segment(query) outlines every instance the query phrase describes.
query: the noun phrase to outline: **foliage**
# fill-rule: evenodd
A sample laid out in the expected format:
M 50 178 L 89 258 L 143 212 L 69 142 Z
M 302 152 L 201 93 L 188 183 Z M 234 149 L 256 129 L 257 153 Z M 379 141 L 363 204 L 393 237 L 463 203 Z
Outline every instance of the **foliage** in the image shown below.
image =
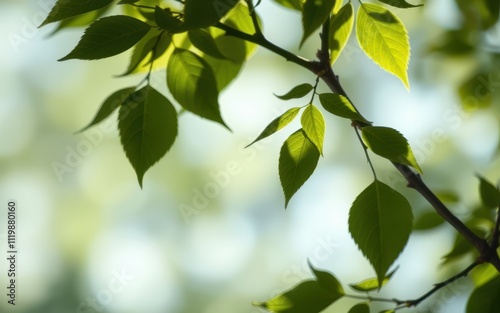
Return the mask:
M 142 188 L 144 173 L 170 150 L 177 136 L 178 114 L 184 110 L 228 128 L 220 112 L 219 95 L 237 76 L 242 67 L 259 45 L 315 74 L 316 82 L 305 82 L 276 97 L 284 101 L 311 96 L 302 107 L 293 107 L 273 120 L 249 146 L 281 130 L 300 115 L 301 127 L 285 140 L 280 151 L 278 172 L 285 197 L 285 207 L 314 172 L 323 153 L 326 124 L 323 114 L 329 113 L 351 122 L 375 178 L 357 197 L 350 208 L 349 231 L 354 241 L 373 267 L 375 276 L 349 286 L 360 295 L 347 294 L 335 275 L 310 267 L 316 279 L 307 280 L 269 300 L 253 304 L 272 312 L 320 312 L 342 298 L 362 299 L 349 312 L 370 312 L 370 302 L 390 303 L 387 313 L 417 305 L 448 284 L 470 273 L 481 273 L 478 266 L 484 263 L 497 270 L 476 280 L 476 286 L 469 299 L 466 313 L 499 312 L 500 262 L 498 254 L 500 226 L 499 202 L 500 192 L 497 185 L 478 175 L 480 202 L 464 221 L 459 220 L 444 203 L 458 200 L 452 192 L 432 192 L 419 175 L 422 171 L 406 138 L 398 131 L 389 127 L 375 126 L 359 112 L 341 85 L 331 66 L 337 61 L 353 32 L 366 55 L 383 69 L 399 78 L 408 89 L 410 85 L 407 70 L 410 57 L 410 43 L 407 30 L 393 8 L 409 9 L 423 6 L 402 0 L 381 0 L 375 3 L 360 0 L 358 4 L 336 0 L 273 0 L 300 15 L 303 31 L 299 47 L 320 30 L 321 45 L 318 49 L 317 60 L 307 60 L 268 41 L 264 35 L 258 14 L 260 1 L 244 0 L 184 0 L 181 4 L 156 0 L 58 0 L 42 25 L 58 22 L 57 31 L 68 27 L 83 26 L 87 27 L 77 46 L 61 60 L 77 59 L 90 60 L 108 58 L 133 48 L 130 62 L 123 75 L 141 74 L 146 76 L 137 85 L 116 91 L 107 98 L 92 121 L 82 131 L 101 122 L 117 109 L 121 143 Z M 473 256 L 475 261 L 462 271 L 435 286 L 429 292 L 413 300 L 388 299 L 372 297 L 371 292 L 377 292 L 387 284 L 396 271 L 389 271 L 403 250 L 413 230 L 423 231 L 438 227 L 445 222 L 454 227 L 456 234 L 454 245 L 444 257 L 445 264 L 466 256 Z M 498 23 L 500 6 L 497 0 L 457 1 L 464 18 L 458 30 L 449 30 L 438 45 L 431 45 L 429 51 L 454 55 L 472 55 L 483 33 Z M 369 151 L 391 162 L 413 188 L 427 200 L 433 209 L 417 216 L 414 223 L 412 206 L 402 194 L 380 180 L 372 163 Z M 491 69 L 485 65 L 476 67 L 457 89 L 466 110 L 492 105 L 495 97 L 489 80 L 481 97 L 472 97 L 478 93 L 477 77 L 491 76 Z M 164 96 L 150 85 L 150 76 L 155 68 L 166 68 L 166 84 L 173 99 Z M 123 15 L 103 16 L 114 6 L 122 6 Z M 322 79 L 332 92 L 318 94 L 317 88 Z

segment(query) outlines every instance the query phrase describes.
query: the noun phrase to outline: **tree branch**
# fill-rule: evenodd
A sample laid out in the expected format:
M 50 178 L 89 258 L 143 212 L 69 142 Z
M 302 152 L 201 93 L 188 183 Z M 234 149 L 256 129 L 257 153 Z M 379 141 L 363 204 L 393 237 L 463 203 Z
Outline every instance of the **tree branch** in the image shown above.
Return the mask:
M 313 72 L 314 72 L 314 62 L 308 60 L 302 57 L 296 55 L 268 41 L 264 36 L 260 36 L 256 34 L 252 35 L 240 31 L 220 22 L 218 22 L 213 26 L 225 31 L 226 35 L 238 38 L 254 43 L 263 47 L 283 57 L 287 60 Z

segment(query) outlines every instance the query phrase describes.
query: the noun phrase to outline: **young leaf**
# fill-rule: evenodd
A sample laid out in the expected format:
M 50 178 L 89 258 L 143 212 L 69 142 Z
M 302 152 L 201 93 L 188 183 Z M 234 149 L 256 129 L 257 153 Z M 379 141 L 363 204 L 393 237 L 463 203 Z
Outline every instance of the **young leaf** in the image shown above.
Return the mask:
M 349 219 L 349 230 L 354 240 L 362 252 L 370 262 L 374 268 L 377 276 L 379 286 L 382 286 L 387 271 L 404 248 L 412 230 L 412 223 L 413 217 L 411 207 L 405 197 L 387 185 L 375 179 L 355 200 L 350 210 Z
M 382 285 L 379 285 L 378 279 L 376 278 L 372 278 L 364 280 L 355 284 L 350 284 L 350 287 L 357 291 L 364 292 L 368 292 L 373 291 L 379 289 L 387 284 L 396 271 L 397 269 L 396 267 L 396 269 L 392 271 L 384 277 L 383 282 L 382 280 Z
M 415 5 L 411 4 L 404 0 L 379 0 L 380 2 L 399 8 L 413 8 L 423 6 L 423 4 Z
M 297 191 L 307 180 L 311 176 L 315 169 L 320 156 L 319 152 L 315 145 L 310 141 L 303 129 L 299 129 L 286 140 L 281 148 L 279 160 L 279 174 L 281 183 L 285 196 L 285 208 L 286 208 L 291 198 Z
M 301 98 L 305 96 L 310 93 L 313 89 L 314 88 L 311 84 L 307 83 L 303 83 L 305 84 L 301 84 L 294 87 L 289 91 L 285 94 L 280 96 L 281 95 L 274 95 L 280 99 L 284 100 L 288 100 Z
M 301 283 L 290 290 L 271 299 L 265 302 L 256 302 L 252 304 L 258 306 L 275 313 L 318 313 L 322 311 L 330 305 L 345 295 L 345 293 L 341 285 L 335 277 L 329 273 L 317 270 L 309 263 L 310 268 L 318 280 L 308 280 Z
M 498 188 L 484 178 L 478 175 L 477 176 L 480 181 L 479 191 L 480 191 L 481 202 L 486 206 L 492 208 L 499 208 L 500 204 L 500 192 Z
M 305 0 L 303 7 L 302 13 L 303 35 L 302 39 L 300 43 L 300 48 L 308 37 L 326 21 L 330 14 L 334 6 L 336 0 Z
M 118 128 L 119 127 L 121 142 L 126 154 L 136 173 L 141 189 L 144 174 L 150 167 L 163 157 L 173 144 L 177 135 L 178 128 L 177 113 L 170 101 L 157 91 L 148 85 L 130 95 L 123 103 L 120 109 Z
M 105 119 L 115 111 L 129 96 L 135 89 L 135 87 L 130 87 L 117 91 L 108 97 L 101 106 L 99 110 L 93 120 L 85 127 L 77 132 L 82 132 L 95 125 L 99 123 Z
M 500 276 L 498 276 L 483 285 L 476 288 L 472 293 L 469 299 L 467 304 L 466 313 L 495 313 L 500 312 Z
M 358 11 L 357 18 L 356 34 L 359 44 L 366 54 L 377 64 L 382 68 L 399 78 L 408 89 L 409 85 L 407 70 L 410 54 L 410 47 L 407 32 L 405 27 L 399 19 L 389 10 L 381 6 L 368 3 L 362 3 Z
M 51 36 L 59 32 L 64 29 L 73 28 L 80 28 L 89 26 L 93 22 L 104 15 L 110 8 L 109 6 L 103 8 L 85 13 L 62 20 L 58 22 L 57 26 L 54 31 L 49 34 Z
M 376 154 L 389 160 L 414 167 L 421 173 L 423 172 L 417 163 L 407 139 L 403 137 L 403 135 L 394 129 L 386 127 L 367 126 L 362 128 L 362 135 L 364 143 Z
M 136 44 L 147 34 L 151 27 L 147 24 L 137 19 L 127 16 L 113 16 L 102 18 L 94 22 L 86 29 L 84 34 L 76 47 L 66 56 L 60 59 L 59 61 L 74 59 L 92 60 L 105 58 L 113 56 L 123 52 L 129 49 Z
M 297 115 L 300 110 L 297 106 L 288 110 L 280 116 L 273 120 L 261 133 L 255 140 L 245 147 L 245 148 L 250 146 L 256 142 L 261 140 L 273 134 L 283 128 L 291 122 Z
M 222 59 L 212 58 L 209 56 L 205 56 L 204 58 L 212 69 L 216 79 L 217 83 L 217 88 L 219 93 L 229 85 L 238 75 L 242 67 L 243 63 L 230 60 L 226 59 Z
M 341 8 L 333 17 L 330 23 L 330 31 L 329 45 L 331 52 L 331 63 L 333 64 L 337 59 L 340 54 L 347 43 L 352 31 L 354 24 L 353 8 L 352 4 L 349 2 Z M 337 1 L 336 3 L 341 3 L 341 1 Z
M 358 303 L 349 310 L 348 313 L 370 313 L 370 309 L 368 303 Z
M 337 116 L 366 123 L 370 123 L 366 119 L 359 114 L 349 100 L 343 96 L 338 94 L 328 93 L 324 93 L 319 95 L 320 101 L 325 110 Z
M 214 74 L 207 62 L 192 52 L 182 49 L 176 49 L 173 53 L 169 60 L 167 68 L 167 85 L 174 98 L 187 110 L 192 112 L 202 117 L 219 123 L 226 127 L 219 110 L 218 93 L 217 85 Z
M 188 35 L 189 39 L 194 46 L 198 49 L 204 53 L 208 55 L 216 58 L 225 59 L 225 57 L 219 50 L 213 37 L 206 31 L 202 29 L 192 30 L 188 31 Z
M 58 0 L 55 5 L 51 10 L 47 18 L 41 23 L 40 27 L 53 22 L 59 21 L 85 13 L 100 9 L 110 4 L 114 0 Z
M 325 130 L 325 122 L 322 113 L 318 110 L 316 106 L 309 104 L 302 114 L 301 121 L 302 126 L 307 136 L 314 144 L 318 149 L 322 156 L 323 151 L 323 147 Z

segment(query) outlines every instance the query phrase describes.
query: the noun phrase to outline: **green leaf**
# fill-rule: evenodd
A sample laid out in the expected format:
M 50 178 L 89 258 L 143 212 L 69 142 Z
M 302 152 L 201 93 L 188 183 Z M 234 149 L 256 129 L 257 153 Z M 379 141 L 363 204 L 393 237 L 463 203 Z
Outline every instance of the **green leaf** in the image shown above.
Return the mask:
M 158 26 L 162 29 L 170 32 L 171 31 L 181 24 L 181 21 L 177 18 L 173 16 L 171 11 L 168 9 L 164 9 L 156 5 L 155 10 L 155 21 Z
M 409 90 L 409 84 L 407 71 L 410 54 L 410 47 L 407 32 L 405 27 L 399 19 L 389 10 L 381 6 L 368 3 L 363 3 L 358 10 L 357 19 L 356 33 L 359 44 L 366 54 L 377 64 L 382 68 L 399 78 Z
M 280 313 L 318 313 L 322 311 L 333 303 L 338 299 L 335 295 L 324 289 L 321 286 L 317 281 L 308 280 L 301 283 L 290 290 L 271 299 L 265 302 L 254 302 L 253 305 L 263 308 L 271 312 Z
M 294 87 L 289 91 L 285 94 L 280 96 L 281 95 L 274 95 L 280 99 L 284 100 L 288 100 L 301 98 L 305 96 L 310 93 L 313 89 L 314 88 L 311 84 L 307 83 L 303 83 L 305 84 L 300 84 Z
M 348 313 L 370 313 L 370 309 L 368 303 L 358 303 L 349 310 Z
M 412 8 L 419 7 L 423 6 L 423 4 L 415 5 L 411 4 L 404 0 L 379 0 L 380 2 L 399 8 Z
M 381 313 L 395 313 L 396 311 L 391 309 L 389 310 L 385 310 L 378 312 Z
M 56 29 L 50 34 L 51 36 L 55 34 L 64 29 L 73 28 L 77 28 L 84 27 L 89 25 L 97 19 L 104 15 L 108 11 L 110 7 L 109 6 L 94 11 L 88 12 L 83 14 L 68 18 L 63 20 L 58 23 Z
M 217 83 L 213 72 L 207 62 L 192 52 L 182 49 L 176 49 L 173 53 L 169 60 L 167 68 L 167 83 L 169 90 L 182 107 L 202 117 L 219 123 L 226 127 L 219 110 L 218 93 Z
M 362 122 L 369 123 L 366 119 L 359 114 L 349 100 L 343 96 L 338 94 L 328 93 L 324 93 L 319 95 L 320 101 L 325 110 L 337 116 L 348 119 Z
M 417 163 L 408 141 L 403 136 L 401 133 L 394 129 L 386 127 L 367 126 L 362 128 L 362 136 L 365 143 L 374 153 L 391 161 L 406 165 L 412 166 L 422 173 L 421 169 Z
M 288 8 L 293 9 L 300 11 L 302 10 L 302 0 L 273 0 L 283 6 Z
M 227 36 L 224 31 L 218 30 L 219 35 L 215 39 L 220 52 L 227 58 L 236 62 L 244 62 L 250 57 L 257 48 L 257 44 L 231 36 Z M 248 8 L 245 1 L 240 1 L 234 8 L 227 13 L 223 20 L 224 24 L 245 33 L 254 34 L 255 30 L 252 20 L 248 12 Z
M 137 175 L 139 183 L 142 189 L 143 176 L 149 168 L 163 157 L 173 144 L 177 135 L 178 128 L 177 113 L 170 101 L 149 85 L 130 95 L 123 103 L 120 109 L 118 126 L 120 132 L 121 142 L 127 156 Z
M 327 272 L 315 269 L 310 262 L 308 260 L 308 264 L 311 270 L 314 274 L 315 275 L 318 282 L 322 288 L 328 291 L 333 295 L 340 298 L 341 297 L 346 294 L 341 284 L 336 277 L 331 274 Z
M 474 247 L 467 242 L 461 235 L 457 234 L 456 233 L 454 243 L 452 249 L 445 255 L 441 258 L 443 259 L 442 264 L 443 265 L 447 264 L 453 261 L 461 258 L 470 253 L 474 252 Z
M 139 0 L 122 0 L 117 3 L 118 5 L 131 4 L 141 1 Z
M 243 63 L 230 60 L 226 59 L 221 59 L 213 58 L 209 56 L 205 56 L 204 58 L 212 69 L 216 79 L 217 83 L 217 88 L 219 93 L 229 85 L 238 75 L 243 65 Z
M 129 49 L 140 41 L 150 30 L 150 26 L 143 22 L 134 18 L 126 16 L 112 16 L 102 18 L 91 24 L 86 30 L 77 46 L 66 56 L 59 60 L 60 61 L 75 59 L 92 60 L 105 58 L 113 56 L 123 52 Z
M 350 210 L 349 219 L 349 230 L 354 240 L 362 252 L 370 262 L 374 268 L 377 275 L 379 286 L 381 286 L 386 275 L 387 271 L 404 248 L 412 230 L 412 223 L 413 217 L 411 207 L 405 197 L 387 185 L 377 180 L 375 180 L 356 198 Z
M 323 151 L 323 147 L 325 131 L 325 122 L 322 114 L 315 105 L 309 104 L 304 111 L 301 118 L 301 122 L 302 126 L 307 136 L 314 144 L 322 155 Z
M 189 39 L 194 46 L 202 52 L 206 54 L 216 58 L 225 59 L 226 57 L 222 54 L 218 48 L 214 39 L 208 32 L 202 29 L 192 30 L 188 31 L 188 35 Z
M 135 89 L 135 87 L 128 87 L 130 88 L 125 88 L 115 92 L 107 98 L 101 106 L 93 120 L 85 127 L 77 132 L 82 132 L 95 125 L 99 123 L 105 119 L 115 111 L 129 96 Z
M 294 120 L 300 110 L 297 106 L 288 110 L 284 113 L 272 121 L 261 133 L 255 140 L 245 147 L 245 148 L 250 146 L 255 143 L 275 133 L 287 125 Z
M 387 284 L 392 277 L 395 272 L 396 272 L 397 268 L 396 269 L 392 271 L 384 277 L 384 278 L 381 285 L 379 283 L 377 278 L 372 278 L 364 280 L 355 284 L 350 284 L 350 287 L 357 291 L 364 292 L 368 292 L 373 291 L 379 289 Z
M 164 53 L 171 43 L 171 37 L 167 34 L 163 32 L 159 32 L 155 30 L 150 32 L 142 39 L 137 44 L 134 48 L 129 65 L 125 73 L 121 74 L 120 76 L 128 75 L 134 72 L 149 55 L 153 55 L 148 62 L 148 63 L 152 62 Z M 152 54 L 154 49 L 154 55 Z
M 488 181 L 484 178 L 478 175 L 476 176 L 480 179 L 480 184 L 479 188 L 481 200 L 484 205 L 491 208 L 499 208 L 500 206 L 500 191 L 495 185 Z
M 472 293 L 469 299 L 467 304 L 466 313 L 495 313 L 500 312 L 500 276 L 498 276 L 481 286 L 476 288 Z
M 311 264 L 308 264 L 318 280 L 308 280 L 299 284 L 290 290 L 271 299 L 265 302 L 254 302 L 253 305 L 261 307 L 269 311 L 279 313 L 319 313 L 336 301 L 345 295 L 344 291 L 341 285 L 335 277 L 329 273 L 314 269 Z
M 60 21 L 64 19 L 76 16 L 85 13 L 100 9 L 110 4 L 114 0 L 58 0 L 55 5 L 51 10 L 48 16 L 42 23 L 40 27 L 53 22 Z
M 463 108 L 468 111 L 474 111 L 481 108 L 490 108 L 494 102 L 494 93 L 496 86 L 489 78 L 493 76 L 492 72 L 481 71 L 479 72 L 475 72 L 462 83 L 458 89 L 458 94 L 460 98 Z
M 285 206 L 286 208 L 291 198 L 313 173 L 317 165 L 320 155 L 319 151 L 313 143 L 309 139 L 303 129 L 299 129 L 286 140 L 281 148 L 279 160 L 279 172 L 281 184 L 285 195 Z
M 349 2 L 339 10 L 337 14 L 335 14 L 331 20 L 329 33 L 330 33 L 329 43 L 329 47 L 331 51 L 331 63 L 333 64 L 337 59 L 341 53 L 347 43 L 352 31 L 354 24 L 353 5 Z M 341 3 L 341 1 L 337 1 L 337 3 Z
M 443 224 L 445 221 L 443 218 L 434 211 L 427 211 L 416 218 L 414 225 L 414 230 L 429 230 L 437 227 Z
M 302 13 L 303 35 L 300 45 L 301 48 L 303 44 L 312 33 L 316 30 L 326 21 L 330 14 L 334 6 L 336 0 L 305 0 L 303 7 Z
M 436 195 L 442 202 L 455 203 L 459 202 L 460 200 L 459 196 L 454 192 L 452 191 L 436 191 L 435 193 Z
M 182 30 L 187 30 L 192 29 L 203 28 L 214 25 L 218 21 L 239 2 L 237 1 L 206 0 L 185 0 L 184 5 L 184 22 L 181 26 Z

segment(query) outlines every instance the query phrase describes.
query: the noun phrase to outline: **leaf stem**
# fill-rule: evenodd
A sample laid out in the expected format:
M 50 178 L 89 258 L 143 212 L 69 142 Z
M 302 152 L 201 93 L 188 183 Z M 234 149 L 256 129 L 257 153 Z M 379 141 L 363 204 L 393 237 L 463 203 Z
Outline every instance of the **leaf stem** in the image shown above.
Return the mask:
M 355 132 L 359 141 L 362 146 L 366 157 L 369 164 L 375 180 L 379 180 L 377 178 L 376 172 L 372 163 L 369 155 L 367 146 L 364 143 L 359 133 L 359 131 L 358 127 L 355 126 L 357 125 L 353 125 Z
M 250 14 L 255 31 L 255 33 L 254 35 L 258 37 L 264 38 L 263 32 L 262 31 L 260 27 L 256 12 L 255 11 L 256 6 L 254 6 L 253 1 L 254 0 L 246 0 Z M 257 4 L 257 5 L 260 4 L 260 0 Z

